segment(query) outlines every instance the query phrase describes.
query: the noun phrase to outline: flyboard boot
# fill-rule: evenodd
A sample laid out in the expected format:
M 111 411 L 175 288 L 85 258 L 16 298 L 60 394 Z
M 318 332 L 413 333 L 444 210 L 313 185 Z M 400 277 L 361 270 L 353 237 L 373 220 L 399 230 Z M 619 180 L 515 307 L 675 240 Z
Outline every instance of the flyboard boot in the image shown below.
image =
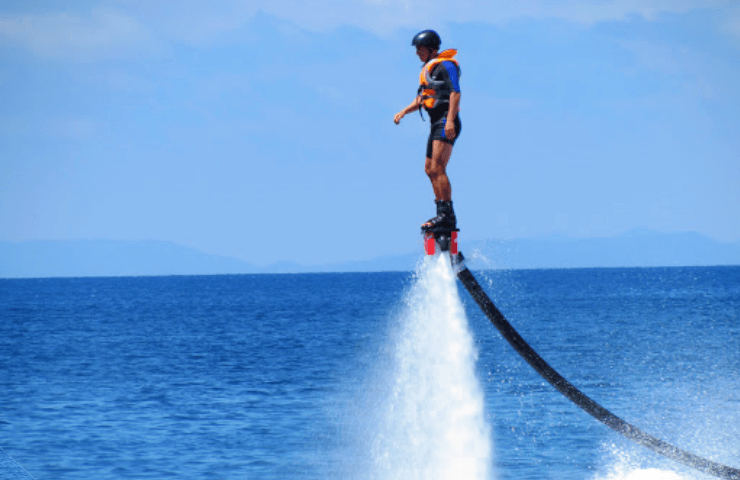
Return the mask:
M 436 201 L 437 211 L 437 215 L 426 222 L 421 227 L 425 240 L 425 249 L 428 255 L 434 255 L 435 246 L 435 242 L 439 244 L 440 250 L 444 252 L 449 250 L 451 254 L 457 254 L 457 237 L 456 218 L 451 201 Z
M 452 231 L 456 230 L 456 217 L 452 205 L 452 201 L 443 201 L 439 200 L 436 201 L 437 215 L 426 222 L 421 227 L 423 232 Z

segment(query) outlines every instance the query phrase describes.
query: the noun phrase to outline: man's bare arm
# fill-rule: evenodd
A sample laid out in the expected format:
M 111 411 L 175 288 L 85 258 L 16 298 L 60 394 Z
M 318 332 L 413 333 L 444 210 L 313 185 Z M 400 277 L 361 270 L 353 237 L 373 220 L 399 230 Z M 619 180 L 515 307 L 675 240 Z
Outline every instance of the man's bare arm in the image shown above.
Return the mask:
M 450 95 L 450 104 L 448 112 L 447 119 L 445 127 L 445 135 L 447 138 L 454 139 L 458 133 L 455 130 L 455 126 L 454 121 L 459 111 L 460 100 L 461 96 L 460 92 L 452 92 Z
M 394 116 L 394 123 L 399 124 L 401 119 L 407 114 L 419 110 L 421 107 L 421 97 L 417 96 L 411 104 L 399 112 Z

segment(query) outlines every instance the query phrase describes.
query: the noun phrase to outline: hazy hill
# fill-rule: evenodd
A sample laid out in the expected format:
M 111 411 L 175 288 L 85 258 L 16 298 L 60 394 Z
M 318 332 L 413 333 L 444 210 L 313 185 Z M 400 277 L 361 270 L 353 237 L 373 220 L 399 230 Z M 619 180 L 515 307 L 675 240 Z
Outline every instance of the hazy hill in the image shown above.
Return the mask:
M 510 269 L 563 268 L 625 267 L 698 266 L 723 265 L 740 265 L 740 242 L 728 243 L 718 242 L 696 233 L 661 234 L 644 230 L 635 230 L 619 236 L 606 238 L 575 239 L 566 237 L 550 237 L 538 239 L 466 241 L 461 239 L 460 247 L 472 268 Z M 366 261 L 327 266 L 324 270 L 343 271 L 366 271 L 413 270 L 422 253 L 422 245 L 419 241 L 419 252 L 398 256 L 386 256 Z
M 728 243 L 718 242 L 696 233 L 663 234 L 642 230 L 636 230 L 619 236 L 607 238 L 573 239 L 562 237 L 508 241 L 492 241 L 472 243 L 472 247 L 482 252 L 495 268 L 567 268 L 612 267 L 685 266 L 740 265 L 740 242 Z
M 90 276 L 120 276 L 252 273 L 258 271 L 255 267 L 245 262 L 232 258 L 215 256 L 167 242 L 149 241 L 120 241 L 93 240 L 89 241 L 56 241 L 0 242 L 0 277 L 67 277 Z
M 316 266 L 305 266 L 292 262 L 281 262 L 265 267 L 258 267 L 234 258 L 216 256 L 166 242 L 126 242 L 102 241 L 56 241 L 0 242 L 0 277 L 7 278 L 27 277 L 173 275 L 351 271 L 412 271 L 422 256 L 421 240 L 418 252 L 397 256 L 386 256 L 364 261 Z M 510 269 L 537 268 L 642 267 L 661 266 L 740 265 L 740 242 L 721 243 L 695 233 L 663 234 L 646 231 L 634 231 L 620 236 L 608 238 L 575 239 L 564 237 L 504 241 L 492 240 L 473 242 L 461 241 L 460 246 L 473 268 Z

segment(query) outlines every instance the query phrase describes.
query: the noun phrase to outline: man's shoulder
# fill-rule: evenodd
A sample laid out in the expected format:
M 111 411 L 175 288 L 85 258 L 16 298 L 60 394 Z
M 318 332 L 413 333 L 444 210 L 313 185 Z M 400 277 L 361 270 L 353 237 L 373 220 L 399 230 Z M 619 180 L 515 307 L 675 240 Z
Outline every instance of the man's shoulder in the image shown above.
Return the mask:
M 447 72 L 451 69 L 458 69 L 459 67 L 457 63 L 449 60 L 444 60 L 440 62 L 433 68 L 432 73 L 436 73 Z

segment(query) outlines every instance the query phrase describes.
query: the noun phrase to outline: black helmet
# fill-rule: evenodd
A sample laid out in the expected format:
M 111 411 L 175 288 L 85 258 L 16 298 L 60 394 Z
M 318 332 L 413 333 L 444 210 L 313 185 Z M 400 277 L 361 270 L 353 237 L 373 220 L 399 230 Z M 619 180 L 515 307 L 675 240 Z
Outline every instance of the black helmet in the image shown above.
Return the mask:
M 438 34 L 433 30 L 425 30 L 418 33 L 413 39 L 411 45 L 415 47 L 419 46 L 423 46 L 428 48 L 432 50 L 438 50 L 441 44 L 441 40 Z

